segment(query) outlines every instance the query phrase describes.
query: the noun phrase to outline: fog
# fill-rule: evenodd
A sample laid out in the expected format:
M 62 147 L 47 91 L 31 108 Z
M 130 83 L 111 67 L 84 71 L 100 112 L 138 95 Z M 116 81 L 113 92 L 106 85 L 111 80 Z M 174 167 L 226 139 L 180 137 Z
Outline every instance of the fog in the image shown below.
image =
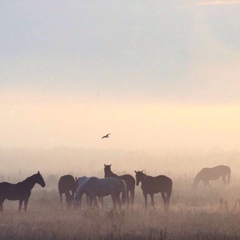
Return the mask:
M 25 94 L 23 99 L 21 94 L 10 94 L 1 96 L 0 108 L 0 112 L 2 116 L 0 128 L 4 137 L 0 141 L 2 147 L 42 148 L 57 147 L 61 146 L 70 147 L 78 147 L 103 149 L 102 148 L 136 151 L 143 151 L 149 153 L 153 152 L 158 152 L 165 149 L 183 148 L 190 149 L 208 149 L 215 148 L 235 150 L 239 147 L 238 137 L 240 132 L 239 121 L 240 123 L 239 104 L 210 104 L 172 103 L 144 101 L 139 103 L 132 101 L 99 101 L 90 99 L 72 98 L 63 98 L 53 95 L 34 96 Z M 111 131 L 111 138 L 102 140 L 101 136 Z
M 1 172 L 28 172 L 40 170 L 44 171 L 63 174 L 69 172 L 80 175 L 103 175 L 103 163 L 113 164 L 113 169 L 117 172 L 125 172 L 143 169 L 153 174 L 158 174 L 169 172 L 189 174 L 203 167 L 224 164 L 232 166 L 238 169 L 236 162 L 239 155 L 239 144 L 238 137 L 240 133 L 240 109 L 238 104 L 186 104 L 143 101 L 139 103 L 133 101 L 112 101 L 75 97 L 76 96 L 65 98 L 58 95 L 41 95 L 29 93 L 22 94 L 15 92 L 14 96 L 10 93 L 1 95 L 0 109 L 1 119 L 0 130 L 2 134 L 0 141 L 1 162 L 4 166 Z M 107 133 L 111 133 L 110 138 L 106 139 L 100 138 Z
M 102 178 L 104 177 L 104 164 L 112 164 L 112 171 L 119 175 L 128 173 L 134 176 L 134 170 L 143 171 L 148 174 L 153 176 L 163 174 L 171 177 L 174 179 L 181 177 L 185 178 L 192 183 L 196 174 L 204 167 L 211 167 L 222 164 L 230 166 L 232 170 L 232 179 L 239 178 L 240 169 L 239 164 L 239 159 L 240 155 L 238 151 L 224 151 L 220 149 L 213 149 L 208 151 L 175 149 L 162 151 L 155 155 L 137 152 L 114 150 L 103 150 L 91 149 L 75 148 L 57 147 L 59 148 L 40 149 L 0 148 L 0 157 L 2 168 L 0 172 L 1 176 L 1 180 L 18 181 L 22 180 L 38 171 L 40 171 L 46 178 L 52 175 L 58 178 L 62 175 L 71 174 L 76 177 L 85 176 L 96 176 Z M 57 184 L 49 187 L 57 189 Z M 221 182 L 220 178 L 217 182 Z

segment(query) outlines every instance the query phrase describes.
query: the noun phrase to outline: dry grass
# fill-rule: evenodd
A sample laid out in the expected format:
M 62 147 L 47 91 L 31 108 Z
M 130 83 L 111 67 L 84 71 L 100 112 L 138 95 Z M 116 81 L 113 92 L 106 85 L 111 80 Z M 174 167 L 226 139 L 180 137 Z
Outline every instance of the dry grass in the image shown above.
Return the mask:
M 223 188 L 220 184 L 212 188 L 211 190 L 201 187 L 195 192 L 191 192 L 178 181 L 175 186 L 171 201 L 170 212 L 164 212 L 162 202 L 159 194 L 155 196 L 156 209 L 154 212 L 150 206 L 146 212 L 143 206 L 143 198 L 140 190 L 137 188 L 136 197 L 136 203 L 133 211 L 124 210 L 121 212 L 112 210 L 112 204 L 110 198 L 104 199 L 104 209 L 94 209 L 90 210 L 85 208 L 81 209 L 67 211 L 60 208 L 57 191 L 53 189 L 43 189 L 37 188 L 32 194 L 30 199 L 28 213 L 17 214 L 17 202 L 6 201 L 4 204 L 4 211 L 0 217 L 0 239 L 107 239 L 221 239 L 240 239 L 240 233 L 239 225 L 240 219 L 240 207 L 237 200 L 240 195 L 237 184 L 227 188 Z M 224 205 L 220 205 L 221 198 Z

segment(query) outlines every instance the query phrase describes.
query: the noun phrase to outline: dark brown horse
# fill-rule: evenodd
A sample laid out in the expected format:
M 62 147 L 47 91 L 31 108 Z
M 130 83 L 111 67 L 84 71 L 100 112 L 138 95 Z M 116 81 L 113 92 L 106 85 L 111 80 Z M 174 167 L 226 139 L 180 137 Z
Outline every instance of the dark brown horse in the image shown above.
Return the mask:
M 111 165 L 108 165 L 104 164 L 104 168 L 105 178 L 109 177 L 113 177 L 121 179 L 125 181 L 127 188 L 127 208 L 129 208 L 129 194 L 130 192 L 131 200 L 131 208 L 132 208 L 134 204 L 135 188 L 135 181 L 134 177 L 129 174 L 121 175 L 120 176 L 116 174 L 111 171 Z
M 65 194 L 66 198 L 67 207 L 69 207 L 71 206 L 74 195 L 77 189 L 77 183 L 73 176 L 71 175 L 65 175 L 61 177 L 60 178 L 58 183 L 58 187 L 60 198 L 60 202 L 62 207 L 62 194 Z
M 135 171 L 136 175 L 136 185 L 138 186 L 140 181 L 141 182 L 141 186 L 143 193 L 145 201 L 145 206 L 147 210 L 147 194 L 149 194 L 151 198 L 151 202 L 154 209 L 154 194 L 158 193 L 160 192 L 163 199 L 164 203 L 165 210 L 168 210 L 171 195 L 172 189 L 172 181 L 169 177 L 162 175 L 157 176 L 155 177 L 149 176 L 143 173 L 143 171 Z
M 22 206 L 23 202 L 24 204 L 24 210 L 27 211 L 27 207 L 30 195 L 31 195 L 31 191 L 35 184 L 37 183 L 43 187 L 45 187 L 45 183 L 43 179 L 41 174 L 38 172 L 38 173 L 33 175 L 29 177 L 23 181 L 15 184 L 4 182 L 0 183 L 0 210 L 3 211 L 3 204 L 5 200 L 5 199 L 12 200 L 19 200 L 19 205 L 18 210 L 20 213 Z

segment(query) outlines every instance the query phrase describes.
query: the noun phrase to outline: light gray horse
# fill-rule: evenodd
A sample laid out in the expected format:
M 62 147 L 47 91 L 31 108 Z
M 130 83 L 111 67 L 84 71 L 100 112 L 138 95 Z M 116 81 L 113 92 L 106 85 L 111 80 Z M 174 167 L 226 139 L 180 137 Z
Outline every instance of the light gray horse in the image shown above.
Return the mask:
M 117 204 L 120 209 L 121 209 L 123 203 L 124 205 L 126 201 L 126 192 L 127 190 L 125 182 L 122 180 L 114 178 L 108 178 L 100 179 L 96 177 L 92 177 L 81 184 L 78 188 L 74 197 L 74 201 L 73 204 L 75 205 L 80 201 L 81 204 L 82 196 L 85 192 L 90 198 L 91 203 L 94 202 L 94 206 L 98 207 L 97 197 L 102 197 L 106 196 L 111 195 L 112 200 L 114 209 L 115 209 Z M 121 202 L 120 195 L 122 192 L 122 200 Z
M 220 165 L 215 167 L 209 168 L 203 168 L 196 176 L 194 180 L 193 187 L 194 188 L 196 188 L 199 182 L 202 181 L 206 184 L 205 185 L 210 187 L 209 181 L 216 180 L 222 177 L 225 186 L 226 184 L 228 185 L 230 184 L 231 176 L 231 170 L 229 166 Z
M 90 179 L 90 177 L 82 176 L 84 177 L 80 177 L 76 178 L 77 187 L 79 187 L 86 181 Z M 89 205 L 90 207 L 91 203 L 90 197 L 86 194 L 87 205 Z M 102 197 L 98 197 L 98 200 L 101 204 L 103 207 L 103 199 Z

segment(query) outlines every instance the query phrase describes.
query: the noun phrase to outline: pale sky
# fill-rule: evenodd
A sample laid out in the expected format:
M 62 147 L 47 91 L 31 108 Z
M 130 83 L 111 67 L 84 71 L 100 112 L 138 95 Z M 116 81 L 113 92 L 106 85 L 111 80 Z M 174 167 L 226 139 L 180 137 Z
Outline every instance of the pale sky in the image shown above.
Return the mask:
M 193 0 L 155 1 L 42 1 L 9 1 L 0 1 L 0 130 L 1 134 L 0 147 L 50 147 L 59 146 L 132 150 L 158 151 L 164 148 L 239 148 L 240 131 L 240 1 L 197 1 Z M 101 136 L 111 131 L 111 138 L 103 141 Z

